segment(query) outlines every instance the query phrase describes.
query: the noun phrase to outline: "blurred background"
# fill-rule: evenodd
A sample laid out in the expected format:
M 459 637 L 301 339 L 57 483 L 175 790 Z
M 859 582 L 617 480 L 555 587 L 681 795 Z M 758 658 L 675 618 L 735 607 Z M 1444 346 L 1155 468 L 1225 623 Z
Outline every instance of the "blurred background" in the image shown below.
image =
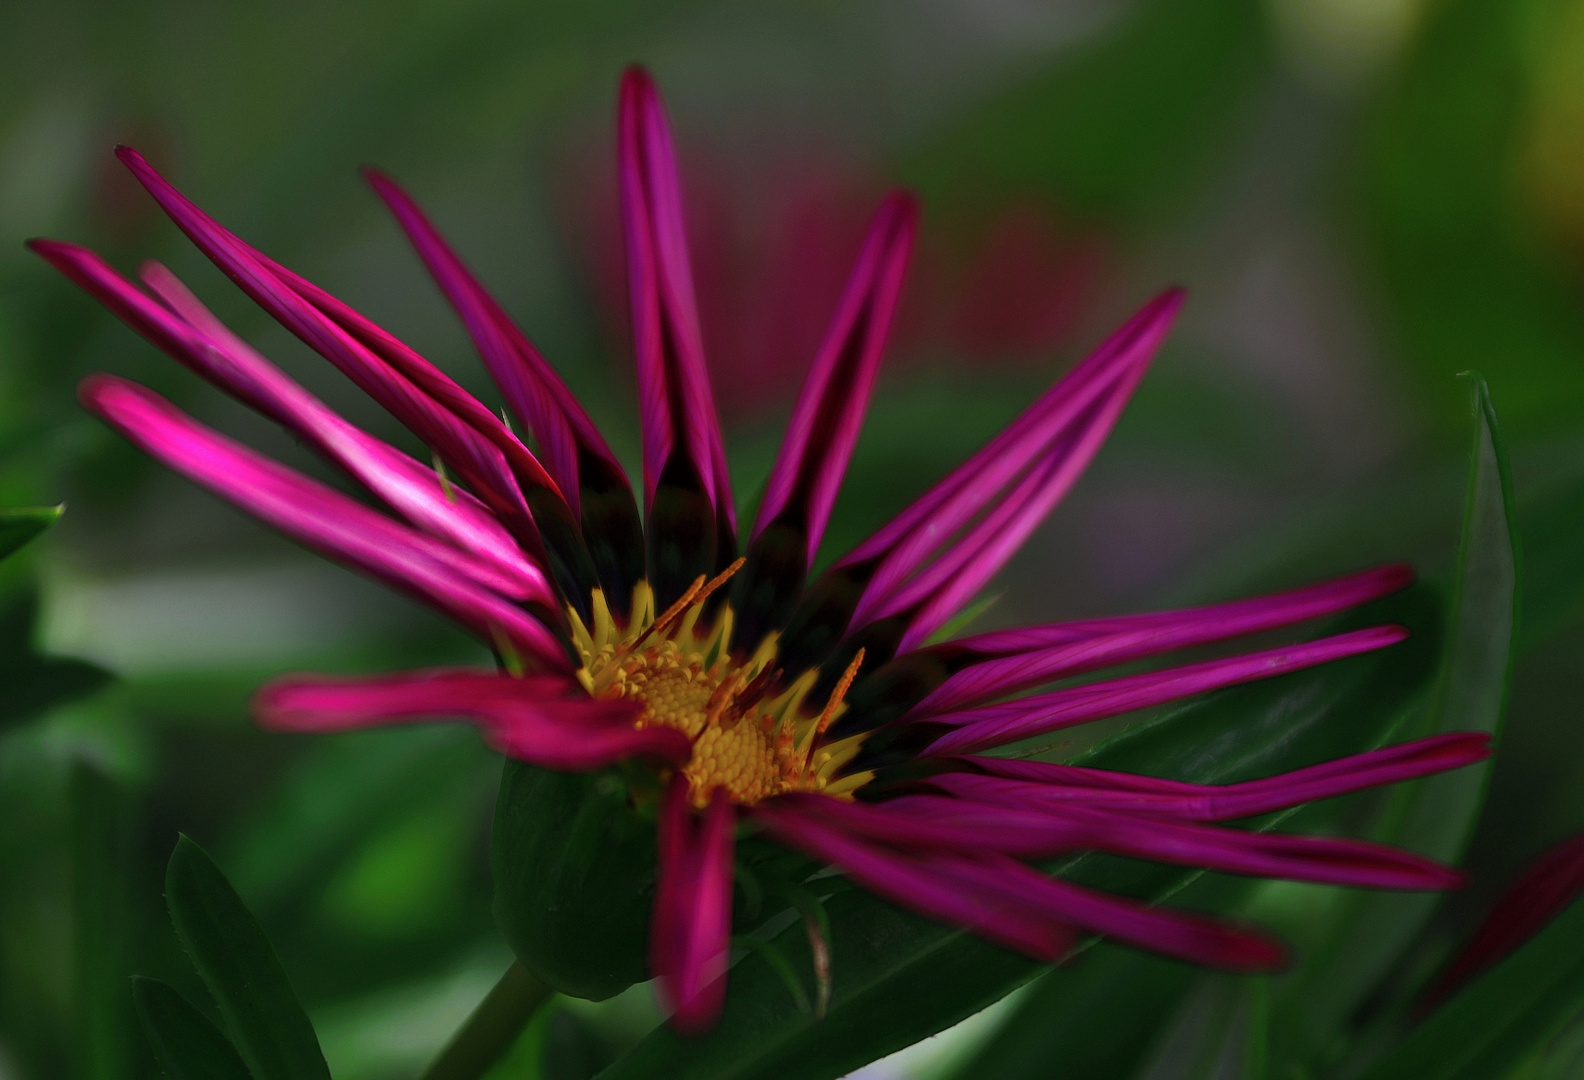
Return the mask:
M 1484 371 L 1512 449 L 1524 540 L 1523 648 L 1492 796 L 1468 863 L 1474 882 L 1442 918 L 1467 921 L 1533 853 L 1584 823 L 1584 4 L 1574 0 L 949 0 L 643 4 L 620 1 L 210 2 L 0 3 L 0 493 L 6 504 L 67 502 L 64 522 L 5 575 L 6 596 L 39 591 L 36 648 L 92 661 L 118 676 L 111 688 L 0 730 L 0 1077 L 154 1075 L 152 1059 L 126 1034 L 127 1059 L 106 1062 L 73 1033 L 132 1031 L 125 972 L 156 974 L 200 997 L 163 914 L 160 874 L 179 830 L 205 844 L 264 923 L 315 1019 L 337 1080 L 414 1076 L 508 962 L 489 915 L 488 824 L 499 766 L 469 731 L 429 728 L 307 741 L 255 732 L 245 702 L 260 680 L 289 670 L 368 671 L 479 658 L 474 645 L 417 606 L 308 555 L 145 460 L 75 407 L 74 384 L 105 370 L 147 383 L 232 435 L 311 470 L 309 458 L 267 423 L 198 383 L 21 249 L 36 234 L 92 245 L 126 273 L 150 257 L 166 262 L 239 332 L 354 421 L 407 446 L 393 422 L 248 302 L 190 248 L 109 152 L 128 142 L 235 232 L 383 323 L 492 403 L 498 401 L 457 323 L 356 171 L 377 164 L 408 187 L 568 380 L 636 474 L 637 444 L 613 170 L 615 81 L 627 62 L 649 64 L 666 94 L 680 145 L 701 315 L 741 501 L 764 480 L 794 395 L 879 195 L 900 183 L 923 196 L 923 234 L 885 370 L 823 557 L 835 557 L 976 448 L 1141 302 L 1170 283 L 1191 291 L 1179 328 L 1091 472 L 1003 576 L 986 623 L 1006 624 L 1233 596 L 1403 557 L 1432 576 L 1452 559 L 1471 427 L 1460 370 Z M 653 1017 L 641 993 L 598 1010 L 563 1009 L 540 1024 L 550 1057 L 521 1056 L 508 1075 L 584 1076 Z M 99 956 L 85 954 L 84 903 L 125 929 Z M 85 844 L 125 872 L 96 892 L 73 866 Z M 874 1076 L 927 1074 L 926 1055 L 872 1066 Z

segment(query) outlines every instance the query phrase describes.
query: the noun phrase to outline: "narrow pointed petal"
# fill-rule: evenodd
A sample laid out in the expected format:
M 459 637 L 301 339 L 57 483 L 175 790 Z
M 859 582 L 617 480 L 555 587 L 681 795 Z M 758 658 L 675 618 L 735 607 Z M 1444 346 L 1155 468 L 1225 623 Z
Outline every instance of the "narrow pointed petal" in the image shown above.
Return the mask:
M 1533 863 L 1499 897 L 1476 932 L 1422 996 L 1417 1009 L 1422 1015 L 1451 997 L 1479 975 L 1494 966 L 1546 926 L 1584 891 L 1584 833 L 1579 833 L 1552 847 Z
M 1075 940 L 1072 931 L 1060 918 L 1022 903 L 1008 901 L 992 884 L 949 872 L 947 868 L 964 860 L 948 851 L 912 855 L 865 842 L 832 825 L 799 800 L 774 799 L 754 806 L 752 815 L 776 840 L 817 860 L 831 864 L 865 888 L 902 907 L 950 925 L 959 925 L 1003 946 L 1045 962 L 1053 962 L 1069 950 Z
M 391 520 L 348 497 L 272 461 L 197 423 L 155 394 L 125 380 L 101 375 L 85 381 L 79 392 L 81 402 L 151 456 L 316 551 L 404 590 L 457 620 L 487 642 L 519 651 L 522 660 L 556 670 L 565 670 L 570 662 L 557 637 L 546 625 L 514 603 L 474 583 L 482 570 L 466 555 L 434 539 Z
M 1165 908 L 1148 906 L 1135 900 L 1095 891 L 1042 873 L 1014 859 L 990 853 L 978 861 L 983 869 L 966 860 L 952 868 L 965 882 L 989 877 L 1012 900 L 1050 913 L 1077 928 L 1190 962 L 1233 972 L 1255 973 L 1276 971 L 1286 965 L 1286 955 L 1281 945 L 1264 935 L 1229 922 Z
M 172 219 L 239 287 L 290 331 L 322 355 L 432 448 L 484 502 L 532 555 L 544 555 L 569 601 L 578 604 L 597 580 L 572 515 L 558 487 L 530 452 L 481 404 L 406 347 L 390 348 L 395 339 L 381 331 L 372 336 L 387 346 L 378 352 L 339 320 L 356 314 L 247 246 L 184 197 L 132 149 L 121 146 L 116 153 Z M 387 358 L 398 353 L 407 365 L 404 369 Z
M 630 602 L 630 589 L 644 575 L 642 533 L 636 505 L 623 468 L 578 401 L 547 361 L 454 252 L 410 196 L 385 175 L 368 169 L 364 176 L 391 211 L 460 317 L 506 402 L 534 434 L 546 466 L 578 519 L 612 610 L 625 610 Z
M 1018 491 L 1023 499 L 1038 499 L 1047 511 L 1060 498 L 1092 459 L 1166 335 L 1181 304 L 1182 293 L 1171 290 L 1149 304 L 987 446 L 837 565 L 847 566 L 877 558 L 880 562 L 854 617 L 855 625 L 899 610 L 893 601 L 904 585 L 949 540 L 988 508 L 1001 502 L 1002 493 L 1024 475 L 1045 465 L 1049 470 L 1046 482 L 1032 491 Z M 997 544 L 972 563 L 972 576 L 986 580 L 1014 550 Z M 1033 524 L 1020 523 L 1024 537 Z
M 1395 592 L 1413 582 L 1413 572 L 1407 565 L 1393 565 L 1285 593 L 1194 609 L 995 632 L 950 643 L 949 648 L 987 657 L 953 674 L 907 715 L 911 720 L 972 706 L 1045 683 L 1179 649 L 1272 630 L 1332 614 Z
M 515 599 L 554 604 L 544 576 L 482 505 L 465 492 L 446 491 L 432 471 L 343 420 L 229 331 L 165 268 L 152 262 L 143 269 L 148 285 L 166 303 L 158 304 L 87 249 L 51 241 L 31 241 L 29 247 L 155 345 L 216 386 L 292 430 L 420 528 L 448 540 L 495 568 L 479 581 Z
M 958 797 L 908 796 L 874 806 L 825 799 L 819 808 L 833 823 L 880 842 L 907 847 L 952 848 L 968 854 L 989 850 L 1024 859 L 1046 859 L 1077 852 L 1101 852 L 1228 873 L 1357 887 L 1437 891 L 1461 885 L 1461 873 L 1415 853 L 1355 840 L 1269 834 L 1155 819 L 1072 803 L 1057 807 L 1012 807 L 996 802 L 975 802 Z
M 657 836 L 659 860 L 656 898 L 650 940 L 650 966 L 658 979 L 662 1000 L 671 1013 L 670 1024 L 683 1034 L 700 1034 L 713 1025 L 723 1005 L 730 943 L 736 809 L 719 791 L 700 816 L 691 805 L 688 780 L 679 773 L 674 776 L 661 807 Z
M 391 211 L 433 277 L 462 320 L 489 372 L 511 408 L 533 431 L 549 471 L 576 512 L 579 488 L 579 459 L 586 454 L 604 463 L 609 470 L 620 476 L 620 466 L 608 445 L 560 377 L 446 242 L 413 199 L 390 178 L 375 170 L 365 170 L 365 178 Z
M 464 720 L 480 726 L 491 745 L 505 755 L 547 768 L 575 771 L 598 769 L 635 756 L 671 762 L 685 761 L 691 748 L 682 733 L 660 727 L 634 728 L 635 710 L 630 703 L 591 701 L 576 682 L 559 675 L 510 676 L 462 669 L 442 669 L 362 679 L 288 678 L 269 683 L 256 694 L 252 706 L 260 725 L 278 731 L 333 732 L 417 721 Z
M 917 226 L 917 205 L 912 196 L 898 191 L 889 196 L 877 211 L 838 307 L 797 401 L 780 453 L 769 477 L 748 550 L 748 562 L 734 584 L 734 608 L 742 641 L 753 642 L 785 621 L 813 563 L 856 443 L 899 297 Z
M 1174 289 L 1154 299 L 992 441 L 818 579 L 787 625 L 782 651 L 793 665 L 823 664 L 826 675 L 841 670 L 861 643 L 872 667 L 899 653 L 918 647 L 993 577 L 1075 482 L 1095 455 L 1169 330 L 1183 297 Z
M 888 197 L 877 212 L 836 312 L 797 401 L 779 456 L 772 470 L 754 528 L 754 538 L 790 511 L 805 532 L 806 563 L 813 562 L 855 445 L 900 295 L 917 225 L 917 205 L 912 196 L 897 191 Z
M 1386 626 L 1339 635 L 1309 643 L 1074 687 L 1004 703 L 935 716 L 928 722 L 954 725 L 954 729 L 931 743 L 926 753 L 932 756 L 972 753 L 1080 724 L 1228 686 L 1263 679 L 1389 646 L 1408 636 L 1403 628 Z
M 469 493 L 443 483 L 433 469 L 354 427 L 320 402 L 225 327 L 163 266 L 150 262 L 141 271 L 145 282 L 200 338 L 169 336 L 168 342 L 155 341 L 200 374 L 242 400 L 258 399 L 264 411 L 298 434 L 418 528 L 450 542 L 498 569 L 497 581 L 482 581 L 516 600 L 530 600 L 553 607 L 558 603 L 542 570 L 531 562 L 489 511 Z
M 1146 815 L 1196 821 L 1229 821 L 1283 810 L 1309 802 L 1445 772 L 1487 759 L 1491 752 L 1489 734 L 1479 732 L 1453 732 L 1366 752 L 1267 778 L 1228 785 L 1199 785 L 1056 763 L 985 757 L 962 758 L 978 772 L 945 773 L 930 779 L 933 786 L 975 800 L 994 801 L 1003 805 L 1059 807 L 1076 803 Z
M 679 180 L 669 128 L 659 95 L 647 73 L 634 67 L 625 73 L 620 90 L 619 128 L 620 190 L 626 246 L 631 318 L 643 436 L 643 464 L 651 579 L 662 605 L 700 574 L 712 572 L 735 556 L 735 515 L 719 423 L 707 374 L 684 229 Z

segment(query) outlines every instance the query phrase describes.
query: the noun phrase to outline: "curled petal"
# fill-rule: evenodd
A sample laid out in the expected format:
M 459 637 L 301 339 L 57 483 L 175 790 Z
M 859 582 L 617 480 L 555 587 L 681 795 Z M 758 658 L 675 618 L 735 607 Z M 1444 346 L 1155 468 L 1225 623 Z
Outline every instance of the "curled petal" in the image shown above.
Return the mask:
M 1193 609 L 995 632 L 953 642 L 947 648 L 986 657 L 956 671 L 907 715 L 911 720 L 972 706 L 1055 680 L 1188 647 L 1271 630 L 1336 613 L 1402 589 L 1413 581 L 1413 571 L 1406 565 L 1392 565 L 1282 594 Z
M 793 799 L 774 799 L 755 805 L 751 814 L 775 839 L 813 858 L 830 863 L 868 889 L 898 905 L 942 922 L 964 927 L 1003 946 L 1042 961 L 1053 962 L 1070 949 L 1075 939 L 1071 928 L 1056 914 L 1010 900 L 989 881 L 950 872 L 964 857 L 947 852 L 907 853 L 864 841 L 834 826 Z
M 657 892 L 650 938 L 650 967 L 658 978 L 662 999 L 671 1012 L 670 1024 L 685 1034 L 698 1034 L 708 1029 L 718 1017 L 724 998 L 730 939 L 736 809 L 720 790 L 700 815 L 692 807 L 688 780 L 677 772 L 662 803 L 657 827 L 658 863 Z
M 254 712 L 262 726 L 280 731 L 333 732 L 421 720 L 458 719 L 474 723 L 483 730 L 489 743 L 503 754 L 547 768 L 580 771 L 597 769 L 634 756 L 677 762 L 686 760 L 690 745 L 680 732 L 660 727 L 634 728 L 635 710 L 629 702 L 590 700 L 576 682 L 563 676 L 536 674 L 518 677 L 460 669 L 440 669 L 363 679 L 287 678 L 265 685 L 253 699 Z
M 626 245 L 630 307 L 643 435 L 643 463 L 650 577 L 660 604 L 666 604 L 700 573 L 712 573 L 735 554 L 735 514 L 719 423 L 707 374 L 687 249 L 675 155 L 661 99 L 647 73 L 634 67 L 624 74 L 620 91 L 619 136 L 620 193 Z
M 1232 685 L 1267 678 L 1396 644 L 1408 635 L 1401 627 L 1386 626 L 1353 632 L 1298 645 L 1064 689 L 1007 702 L 933 717 L 931 723 L 949 724 L 956 728 L 930 743 L 927 753 L 933 756 L 971 753 L 1068 727 Z
M 545 624 L 513 603 L 475 583 L 481 571 L 464 553 L 389 519 L 346 496 L 243 447 L 191 419 L 154 393 L 122 379 L 99 375 L 84 382 L 78 393 L 83 403 L 151 456 L 309 547 L 408 592 L 462 623 L 485 641 L 518 651 L 520 659 L 556 670 L 566 670 L 570 661 L 557 636 Z
M 974 756 L 961 760 L 977 771 L 944 773 L 931 779 L 932 785 L 964 797 L 1011 806 L 1093 805 L 1144 815 L 1195 821 L 1224 821 L 1257 816 L 1314 801 L 1440 773 L 1485 760 L 1490 754 L 1490 735 L 1479 732 L 1453 732 L 1370 751 L 1267 778 L 1226 785 L 1200 785 L 1057 763 Z

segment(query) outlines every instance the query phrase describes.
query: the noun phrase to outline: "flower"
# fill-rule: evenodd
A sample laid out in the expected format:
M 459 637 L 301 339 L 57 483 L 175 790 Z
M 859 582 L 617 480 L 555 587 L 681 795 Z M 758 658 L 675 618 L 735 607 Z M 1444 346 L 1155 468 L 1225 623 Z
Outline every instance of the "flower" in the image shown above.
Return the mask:
M 1086 722 L 1384 647 L 1407 633 L 1387 625 L 1267 650 L 1019 695 L 1113 666 L 1327 616 L 1403 588 L 1412 572 L 1394 565 L 1286 593 L 1188 610 L 1046 625 L 932 643 L 1078 479 L 1138 384 L 1182 301 L 1176 290 L 1159 295 L 978 453 L 815 580 L 807 580 L 867 405 L 915 231 L 915 203 L 900 192 L 882 202 L 799 399 L 743 553 L 696 317 L 673 153 L 662 104 L 647 74 L 633 69 L 620 86 L 620 177 L 642 438 L 642 516 L 620 463 L 560 379 L 399 186 L 376 172 L 367 176 L 460 316 L 507 403 L 537 442 L 535 455 L 501 418 L 399 340 L 219 226 L 126 147 L 118 155 L 182 230 L 248 294 L 398 418 L 437 455 L 433 469 L 349 425 L 226 329 L 162 266 L 144 266 L 141 290 L 84 248 L 38 240 L 31 247 L 176 360 L 287 428 L 386 505 L 387 514 L 273 462 L 197 423 L 143 387 L 106 375 L 84 382 L 82 402 L 152 456 L 312 548 L 429 602 L 495 648 L 501 670 L 431 670 L 371 679 L 286 678 L 261 690 L 254 708 L 268 728 L 328 732 L 430 717 L 472 720 L 501 753 L 554 770 L 593 770 L 621 761 L 648 761 L 657 779 L 658 881 L 649 960 L 679 1030 L 705 1030 L 721 1008 L 729 951 L 735 838 L 744 824 L 903 905 L 1044 961 L 1058 960 L 1082 931 L 1235 971 L 1280 966 L 1281 947 L 1245 927 L 1101 893 L 1041 873 L 1030 862 L 1078 851 L 1100 851 L 1234 873 L 1393 889 L 1452 888 L 1459 873 L 1419 856 L 1358 841 L 1241 831 L 1216 824 L 1461 766 L 1489 754 L 1484 734 L 1445 734 L 1247 783 L 1209 787 L 983 752 Z

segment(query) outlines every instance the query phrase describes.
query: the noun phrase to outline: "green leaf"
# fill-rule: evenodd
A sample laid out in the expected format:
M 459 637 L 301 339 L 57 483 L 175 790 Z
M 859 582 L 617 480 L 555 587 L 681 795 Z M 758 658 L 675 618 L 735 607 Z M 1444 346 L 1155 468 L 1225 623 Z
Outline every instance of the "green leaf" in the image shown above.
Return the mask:
M 1474 435 L 1455 583 L 1454 607 L 1436 690 L 1429 709 L 1410 736 L 1467 729 L 1499 734 L 1508 693 L 1516 641 L 1519 566 L 1511 486 L 1506 451 L 1484 381 L 1475 374 L 1471 377 Z M 1328 1052 L 1428 919 L 1441 898 L 1436 894 L 1354 893 L 1340 906 L 1323 940 L 1282 992 L 1286 1054 L 1310 1062 Z M 1399 787 L 1373 839 L 1454 863 L 1459 861 L 1483 805 L 1491 765 L 1486 763 Z
M 687 1039 L 658 1028 L 602 1075 L 603 1080 L 628 1080 L 664 1075 L 669 1080 L 818 1080 L 834 1077 L 937 1032 L 987 1006 L 1043 970 L 1040 966 L 972 935 L 913 915 L 855 888 L 829 899 L 833 989 L 828 1015 L 822 1022 L 800 1012 L 771 966 L 752 954 L 732 969 L 724 1015 L 715 1030 L 703 1038 Z M 1232 782 L 1311 764 L 1380 745 L 1397 729 L 1433 674 L 1436 623 L 1433 596 L 1420 587 L 1355 613 L 1354 622 L 1399 621 L 1422 632 L 1391 650 L 1222 692 L 1182 705 L 1101 745 L 1077 760 L 1086 764 L 1206 783 Z M 1191 871 L 1088 856 L 1068 863 L 1063 875 L 1094 887 L 1158 900 L 1179 891 L 1198 876 Z M 785 955 L 807 958 L 802 926 L 793 925 L 773 940 Z M 1241 896 L 1242 881 L 1216 898 L 1223 908 Z M 1052 980 L 1074 974 L 1070 967 L 1052 974 Z
M 1113 944 L 1101 943 L 1065 966 L 1045 975 L 1034 985 L 982 1049 L 953 1074 L 963 1080 L 978 1078 L 1043 1078 L 1051 1075 L 1052 1063 L 1058 1061 L 1071 1076 L 1092 1080 L 1133 1076 L 1174 1007 L 1184 998 L 1197 971 L 1189 965 Z
M 80 660 L 40 655 L 34 651 L 33 642 L 39 611 L 39 601 L 36 589 L 30 586 L 9 595 L 0 606 L 0 695 L 0 728 L 28 720 L 56 706 L 95 693 L 114 678 L 100 667 Z
M 177 934 L 216 1002 L 227 1031 L 255 1080 L 329 1080 L 329 1073 L 311 1023 L 295 995 L 271 943 L 220 870 L 198 845 L 183 835 L 178 843 L 166 870 L 166 899 Z
M 0 559 L 7 558 L 58 521 L 64 510 L 64 504 L 52 507 L 41 507 L 0 509 Z
M 246 1067 L 229 1040 L 194 1006 L 169 985 L 159 980 L 139 976 L 133 978 L 133 997 L 147 1035 L 162 1066 L 173 1080 L 250 1080 Z
M 1411 1077 L 1415 1080 L 1474 1080 L 1501 1076 L 1561 1031 L 1584 1004 L 1584 900 L 1576 900 L 1566 911 L 1506 959 L 1442 1007 L 1364 1075 L 1364 1080 Z
M 492 837 L 492 867 L 496 884 L 495 909 L 497 923 L 522 964 L 545 983 L 568 995 L 602 1001 L 647 978 L 646 945 L 655 885 L 654 825 L 633 812 L 621 776 L 612 772 L 590 775 L 565 774 L 507 761 L 502 778 Z
M 73 768 L 70 782 L 72 879 L 72 946 L 76 1024 L 77 1077 L 81 1080 L 121 1080 L 129 1073 L 128 1030 L 130 1019 L 125 998 L 127 905 L 122 883 L 127 867 L 126 800 L 115 783 L 92 765 L 79 761 Z

